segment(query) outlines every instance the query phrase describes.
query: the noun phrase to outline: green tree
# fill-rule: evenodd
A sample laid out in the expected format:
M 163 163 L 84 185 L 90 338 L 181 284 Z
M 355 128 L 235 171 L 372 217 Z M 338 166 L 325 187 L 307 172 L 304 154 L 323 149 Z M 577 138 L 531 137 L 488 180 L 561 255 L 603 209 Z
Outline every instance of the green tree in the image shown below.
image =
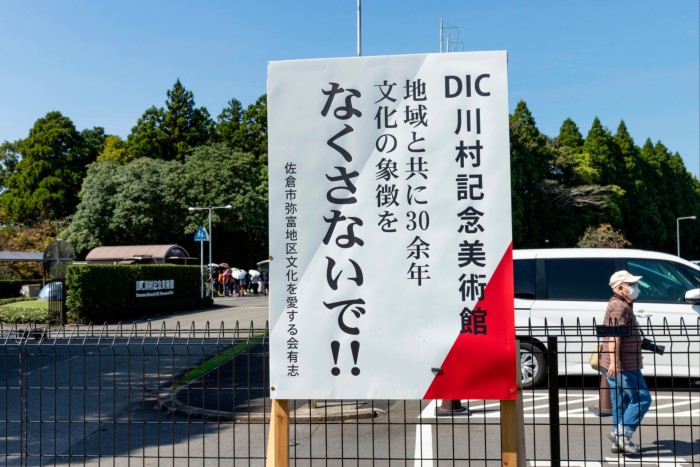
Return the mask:
M 562 146 L 567 147 L 573 150 L 578 150 L 582 148 L 584 141 L 577 125 L 572 119 L 568 118 L 561 125 L 559 134 L 556 141 Z
M 233 97 L 227 104 L 217 118 L 216 128 L 217 142 L 223 142 L 234 148 L 241 148 L 240 140 L 242 133 L 241 129 L 243 118 L 243 108 L 241 102 Z
M 218 117 L 216 125 L 216 141 L 226 143 L 235 150 L 255 155 L 258 163 L 267 164 L 267 108 L 266 95 L 262 95 L 255 103 L 250 105 L 244 110 L 241 103 L 236 99 L 231 99 Z
M 587 135 L 583 145 L 583 152 L 589 155 L 592 166 L 598 173 L 601 177 L 593 182 L 603 185 L 615 185 L 619 183 L 620 177 L 624 175 L 624 163 L 610 131 L 601 124 L 600 120 L 596 117 L 593 122 L 592 126 Z
M 148 157 L 156 159 L 169 160 L 173 158 L 173 155 L 168 153 L 167 136 L 164 126 L 164 109 L 153 106 L 147 109 L 134 126 L 127 138 L 126 147 L 130 159 L 135 159 L 143 157 Z
M 591 173 L 599 176 L 591 181 L 595 184 L 609 187 L 613 193 L 608 199 L 607 209 L 603 217 L 614 226 L 622 226 L 621 197 L 625 192 L 619 187 L 620 181 L 626 176 L 625 163 L 618 147 L 609 130 L 602 125 L 600 121 L 596 116 L 587 135 L 582 148 L 587 162 L 592 168 Z
M 0 147 L 0 192 L 5 189 L 7 179 L 15 172 L 17 164 L 20 158 L 20 155 L 17 148 L 17 143 L 12 143 L 6 140 Z
M 140 158 L 124 165 L 106 160 L 96 162 L 90 166 L 80 194 L 81 201 L 62 237 L 72 243 L 80 256 L 96 246 L 111 245 L 178 243 L 183 233 L 187 205 L 185 201 L 181 184 L 183 173 L 183 165 L 175 161 L 164 161 L 147 158 Z
M 127 149 L 132 159 L 143 157 L 149 157 L 159 159 L 184 161 L 185 157 L 193 148 L 206 143 L 211 139 L 214 133 L 214 124 L 207 110 L 203 107 L 197 108 L 191 91 L 186 90 L 178 78 L 171 90 L 167 91 L 166 108 L 151 107 L 147 110 L 132 129 L 127 139 Z
M 543 245 L 549 238 L 546 226 L 547 222 L 546 218 L 551 211 L 546 207 L 545 182 L 549 175 L 549 170 L 554 160 L 554 156 L 546 141 L 546 137 L 540 133 L 536 126 L 535 120 L 524 101 L 520 101 L 510 119 L 511 165 L 511 183 L 513 218 L 513 229 L 514 243 L 517 248 L 535 247 Z
M 103 160 L 111 161 L 120 164 L 125 164 L 133 160 L 133 157 L 127 150 L 126 144 L 119 136 L 113 135 L 106 136 L 104 146 L 97 158 L 98 161 Z
M 6 180 L 6 191 L 0 195 L 0 203 L 9 221 L 18 222 L 31 222 L 41 218 L 56 219 L 64 218 L 73 212 L 78 202 L 78 192 L 88 164 L 95 160 L 101 129 L 95 129 L 82 133 L 78 132 L 70 119 L 57 112 L 51 112 L 36 121 L 27 138 L 16 143 L 16 150 L 21 156 L 21 161 L 17 163 L 16 170 Z
M 94 161 L 103 150 L 105 145 L 107 135 L 105 135 L 104 128 L 100 127 L 95 127 L 91 129 L 86 129 L 81 132 L 81 135 L 85 143 L 86 156 L 88 160 Z
M 621 210 L 623 230 L 635 246 L 646 248 L 650 246 L 647 239 L 658 235 L 652 232 L 661 228 L 659 213 L 653 202 L 652 196 L 653 186 L 646 183 L 644 179 L 648 169 L 624 122 L 622 120 L 613 139 L 624 162 L 624 173 L 619 178 L 618 183 L 624 192 L 619 204 Z
M 591 166 L 591 162 L 590 155 L 582 151 L 584 140 L 576 124 L 568 117 L 560 128 L 560 132 L 554 142 L 558 149 L 556 165 L 558 169 L 559 176 L 561 183 L 567 186 L 591 185 L 599 180 L 599 172 Z
M 177 243 L 191 250 L 197 247 L 192 239 L 198 225 L 207 225 L 207 211 L 188 212 L 188 206 L 206 207 L 232 204 L 233 210 L 213 210 L 212 220 L 215 227 L 215 239 L 216 257 L 247 265 L 267 256 L 267 167 L 256 163 L 256 158 L 252 154 L 236 152 L 224 143 L 197 147 L 184 163 L 146 158 L 140 158 L 126 164 L 120 164 L 107 160 L 100 160 L 90 166 L 80 194 L 81 201 L 68 226 L 60 236 L 73 244 L 80 256 L 96 246 L 111 245 Z
M 260 163 L 267 165 L 268 143 L 267 112 L 267 96 L 263 94 L 255 103 L 248 106 L 243 115 L 241 128 L 242 134 L 240 138 L 240 150 L 254 155 Z
M 217 206 L 232 205 L 232 210 L 213 210 L 212 219 L 217 238 L 214 242 L 215 258 L 224 258 L 243 266 L 250 265 L 267 256 L 267 229 L 268 221 L 267 166 L 257 164 L 254 154 L 238 152 L 225 144 L 213 144 L 196 148 L 185 162 L 185 178 L 183 183 L 188 189 L 187 198 L 191 206 Z M 206 225 L 206 211 L 197 211 L 188 216 L 190 220 L 185 230 L 189 234 L 193 234 L 198 225 Z M 223 237 L 226 241 L 218 241 Z
M 214 130 L 214 124 L 207 110 L 202 107 L 196 108 L 193 93 L 185 89 L 178 79 L 171 90 L 167 92 L 166 109 L 164 116 L 164 125 L 168 136 L 167 140 L 172 149 L 170 150 L 174 155 L 175 160 L 184 161 L 186 156 L 192 148 L 207 143 L 212 137 Z

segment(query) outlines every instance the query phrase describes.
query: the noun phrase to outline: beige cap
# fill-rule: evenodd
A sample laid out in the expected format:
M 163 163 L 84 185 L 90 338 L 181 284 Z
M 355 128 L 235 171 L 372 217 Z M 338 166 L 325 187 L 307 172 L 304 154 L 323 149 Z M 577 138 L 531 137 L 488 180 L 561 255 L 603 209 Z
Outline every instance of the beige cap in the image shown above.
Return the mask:
M 625 270 L 621 270 L 616 272 L 611 276 L 609 284 L 611 288 L 615 289 L 619 286 L 624 283 L 635 283 L 639 281 L 643 276 L 635 276 Z

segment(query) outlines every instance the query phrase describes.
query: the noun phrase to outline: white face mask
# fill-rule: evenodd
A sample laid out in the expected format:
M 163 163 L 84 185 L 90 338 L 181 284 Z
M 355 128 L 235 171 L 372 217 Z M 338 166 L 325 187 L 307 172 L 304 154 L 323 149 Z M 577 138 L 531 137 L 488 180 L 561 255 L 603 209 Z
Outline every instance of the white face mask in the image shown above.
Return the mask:
M 625 286 L 627 290 L 626 295 L 630 300 L 634 300 L 639 296 L 640 292 L 640 291 L 637 285 L 633 285 L 635 286 Z

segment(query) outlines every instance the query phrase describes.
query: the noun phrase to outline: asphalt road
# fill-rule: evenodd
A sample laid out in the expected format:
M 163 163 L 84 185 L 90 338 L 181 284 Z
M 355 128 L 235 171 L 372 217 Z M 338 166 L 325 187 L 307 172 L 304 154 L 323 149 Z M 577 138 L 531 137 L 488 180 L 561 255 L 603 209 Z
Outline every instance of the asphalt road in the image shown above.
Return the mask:
M 208 324 L 214 328 L 219 328 L 223 325 L 227 329 L 233 329 L 237 324 L 241 327 L 248 327 L 252 326 L 257 329 L 264 329 L 268 320 L 268 309 L 269 297 L 260 295 L 247 295 L 243 297 L 215 297 L 213 307 L 204 310 L 183 312 L 135 320 L 125 321 L 124 325 L 135 325 L 143 327 L 149 324 L 154 329 L 165 325 L 166 328 L 171 329 L 178 325 L 182 328 L 194 327 L 200 329 Z

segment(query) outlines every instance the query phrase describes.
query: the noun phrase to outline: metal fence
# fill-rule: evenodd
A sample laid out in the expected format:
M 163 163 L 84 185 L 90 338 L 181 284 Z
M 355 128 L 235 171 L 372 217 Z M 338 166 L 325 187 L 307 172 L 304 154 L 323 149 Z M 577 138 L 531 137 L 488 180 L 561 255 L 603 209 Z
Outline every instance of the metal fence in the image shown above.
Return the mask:
M 57 279 L 47 283 L 48 307 L 48 318 L 50 323 L 67 323 L 67 318 L 66 295 L 64 292 L 66 289 L 65 284 L 65 280 L 61 279 Z
M 227 329 L 220 328 L 82 327 L 0 327 L 0 465 L 87 465 L 172 466 L 189 465 L 264 466 L 269 412 L 267 329 L 241 328 Z M 596 415 L 600 394 L 597 375 L 584 376 L 573 368 L 588 358 L 587 343 L 597 338 L 594 326 L 570 328 L 518 329 L 518 336 L 529 336 L 550 370 L 549 385 L 523 390 L 526 457 L 529 466 L 571 465 L 700 465 L 700 389 L 688 374 L 671 378 L 646 377 L 654 399 L 637 437 L 644 451 L 636 456 L 613 453 L 607 437 L 612 419 Z M 501 417 L 499 401 L 327 400 L 290 402 L 290 466 L 462 466 L 501 465 Z M 666 344 L 675 368 L 686 368 L 697 374 L 700 323 L 646 330 Z M 644 374 L 654 375 L 656 358 L 646 358 Z

